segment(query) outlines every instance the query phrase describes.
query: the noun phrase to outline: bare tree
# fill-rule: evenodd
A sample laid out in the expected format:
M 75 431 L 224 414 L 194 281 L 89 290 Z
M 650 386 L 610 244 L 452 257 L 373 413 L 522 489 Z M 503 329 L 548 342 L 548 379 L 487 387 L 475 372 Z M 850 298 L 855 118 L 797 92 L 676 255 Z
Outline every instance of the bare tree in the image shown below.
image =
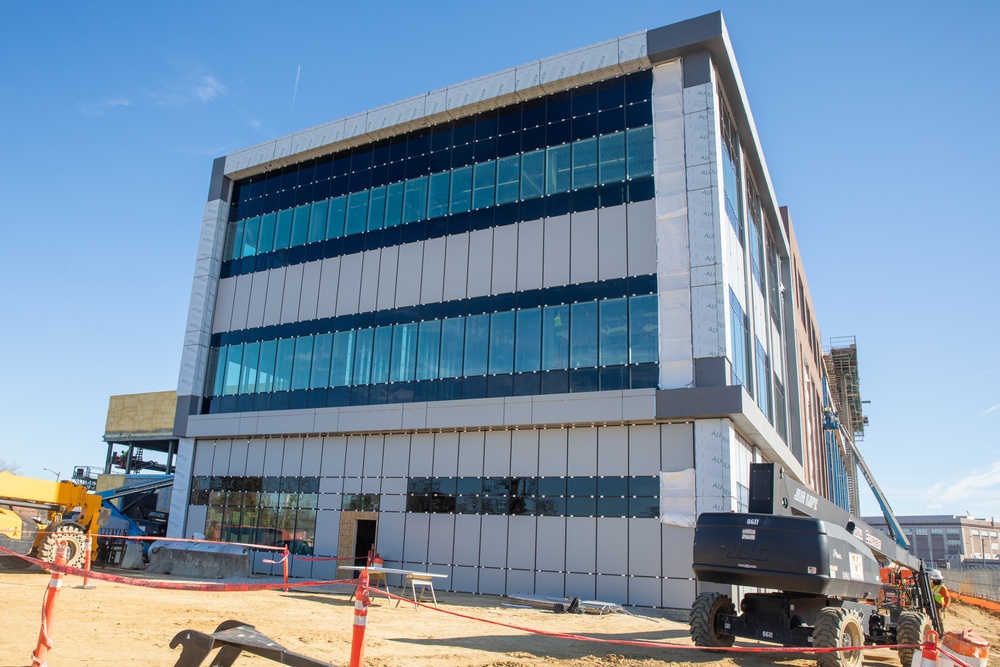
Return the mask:
M 17 463 L 12 461 L 8 462 L 6 459 L 0 458 L 0 472 L 9 472 L 13 474 L 20 474 L 21 466 Z

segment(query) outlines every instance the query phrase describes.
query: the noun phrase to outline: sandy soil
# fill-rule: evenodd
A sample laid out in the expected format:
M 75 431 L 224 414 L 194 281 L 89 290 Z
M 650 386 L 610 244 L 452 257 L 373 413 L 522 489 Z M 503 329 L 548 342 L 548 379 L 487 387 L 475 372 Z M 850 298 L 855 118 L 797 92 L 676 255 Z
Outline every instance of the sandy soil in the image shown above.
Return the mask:
M 598 638 L 690 644 L 684 614 L 639 609 L 607 616 L 556 614 L 548 611 L 504 607 L 505 598 L 438 592 L 439 608 L 482 619 L 470 620 L 424 608 L 377 599 L 369 610 L 363 664 L 371 666 L 457 667 L 584 666 L 649 667 L 666 662 L 692 666 L 711 663 L 727 667 L 812 666 L 813 660 L 800 656 L 758 655 L 727 656 L 692 651 L 640 648 L 543 636 L 481 622 L 500 622 L 552 632 L 578 634 Z M 252 625 L 286 649 L 336 665 L 348 664 L 354 611 L 347 586 L 250 592 L 200 592 L 147 589 L 94 580 L 94 589 L 83 590 L 79 578 L 67 576 L 57 606 L 48 663 L 50 667 L 112 666 L 174 666 L 181 650 L 168 647 L 173 636 L 188 628 L 210 633 L 222 621 L 234 618 Z M 37 570 L 30 572 L 0 571 L 0 615 L 4 625 L 0 637 L 0 666 L 27 666 L 39 632 L 41 604 L 50 576 Z M 992 643 L 991 667 L 1000 665 L 1000 618 L 958 602 L 948 617 L 948 629 L 973 628 Z M 898 665 L 895 653 L 885 649 L 866 653 L 866 665 Z M 235 665 L 277 665 L 269 660 L 244 654 Z

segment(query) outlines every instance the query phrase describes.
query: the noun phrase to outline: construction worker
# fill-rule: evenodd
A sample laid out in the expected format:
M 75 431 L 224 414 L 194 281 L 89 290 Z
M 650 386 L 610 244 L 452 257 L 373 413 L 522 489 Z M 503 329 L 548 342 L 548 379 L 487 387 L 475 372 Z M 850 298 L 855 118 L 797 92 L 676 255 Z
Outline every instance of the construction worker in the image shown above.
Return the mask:
M 943 583 L 941 572 L 935 568 L 929 571 L 932 584 L 931 590 L 934 601 L 937 606 L 939 616 L 943 626 L 946 610 L 950 606 L 951 598 L 950 593 Z

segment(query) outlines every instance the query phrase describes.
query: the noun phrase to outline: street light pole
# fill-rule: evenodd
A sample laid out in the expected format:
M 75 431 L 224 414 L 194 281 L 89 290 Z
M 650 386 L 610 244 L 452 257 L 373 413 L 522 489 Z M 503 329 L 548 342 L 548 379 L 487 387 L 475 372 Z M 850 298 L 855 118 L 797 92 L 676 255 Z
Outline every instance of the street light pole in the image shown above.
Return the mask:
M 43 470 L 47 471 L 55 475 L 56 477 L 57 482 L 59 482 L 61 477 L 61 473 L 48 468 L 43 468 Z

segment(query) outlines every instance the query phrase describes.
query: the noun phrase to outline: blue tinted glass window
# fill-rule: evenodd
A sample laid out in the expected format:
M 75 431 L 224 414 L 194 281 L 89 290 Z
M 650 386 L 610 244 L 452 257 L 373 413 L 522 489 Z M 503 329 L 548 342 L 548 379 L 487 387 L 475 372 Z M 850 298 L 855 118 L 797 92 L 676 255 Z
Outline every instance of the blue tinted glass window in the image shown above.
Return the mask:
M 470 210 L 471 203 L 472 181 L 472 166 L 453 170 L 451 182 L 451 214 L 464 212 Z
M 567 369 L 569 359 L 569 305 L 558 305 L 544 308 L 542 318 L 542 370 Z
M 653 132 L 651 126 L 641 127 L 627 131 L 627 159 L 628 178 L 633 179 L 653 175 Z
M 463 370 L 463 359 L 465 324 L 465 318 L 460 317 L 443 320 L 441 328 L 441 345 L 439 377 L 444 378 L 461 377 Z
M 416 380 L 422 380 L 437 379 L 438 375 L 439 357 L 441 338 L 441 320 L 420 322 L 419 326 L 416 367 Z
M 493 205 L 495 200 L 496 178 L 496 164 L 495 160 L 475 165 L 474 174 L 473 209 L 485 208 Z
M 770 375 L 770 366 L 768 357 L 760 340 L 755 336 L 756 365 L 757 375 L 756 381 L 757 391 L 757 402 L 762 411 L 770 421 L 772 417 L 771 406 Z
M 311 243 L 323 240 L 325 236 L 328 217 L 329 200 L 324 199 L 313 203 L 310 215 L 308 234 L 308 242 Z
M 368 214 L 367 229 L 371 230 L 382 229 L 385 210 L 386 187 L 379 187 L 371 190 Z
M 598 302 L 574 303 L 571 307 L 570 362 L 572 368 L 594 367 L 598 365 Z
M 487 366 L 489 343 L 489 314 L 466 317 L 464 376 L 478 376 L 487 374 Z
M 517 310 L 515 347 L 516 351 L 515 364 L 515 372 L 539 371 L 541 344 L 541 308 Z
M 333 340 L 333 334 L 327 333 L 315 337 L 314 346 L 312 357 L 312 365 L 309 386 L 312 389 L 329 387 L 330 378 L 332 346 Z
M 624 181 L 626 177 L 625 150 L 625 133 L 620 132 L 614 134 L 601 136 L 599 140 L 600 178 L 600 183 L 604 184 Z
M 392 341 L 392 327 L 390 326 L 376 328 L 374 336 L 374 340 L 372 348 L 372 363 L 371 384 L 388 383 L 391 357 Z
M 349 331 L 337 332 L 334 337 L 332 356 L 330 386 L 337 387 L 351 385 L 352 370 L 354 358 L 355 331 Z
M 274 250 L 279 250 L 289 247 L 289 242 L 291 237 L 293 213 L 293 209 L 287 209 L 279 211 L 276 224 L 274 243 Z
M 652 362 L 656 362 L 658 358 L 657 343 L 657 294 L 644 296 L 630 297 L 629 302 L 630 311 L 629 316 L 629 361 L 634 364 Z
M 498 205 L 517 201 L 519 194 L 520 172 L 520 154 L 508 157 L 497 160 L 497 191 L 496 202 Z
M 303 336 L 295 339 L 295 353 L 291 387 L 292 390 L 308 389 L 311 370 L 313 339 L 311 336 Z
M 226 359 L 226 366 L 223 390 L 223 395 L 234 395 L 238 393 L 242 362 L 242 345 L 234 345 L 229 347 Z
M 223 395 L 228 346 L 222 346 L 217 350 L 212 396 L 219 396 Z
M 291 338 L 287 338 L 278 341 L 276 356 L 275 376 L 274 387 L 274 391 L 286 391 L 290 389 L 291 385 L 292 371 L 295 349 L 295 339 Z
M 426 218 L 427 196 L 428 180 L 427 176 L 407 181 L 405 186 L 403 219 L 403 223 L 407 223 L 425 219 Z
M 556 147 L 548 148 L 546 152 L 546 194 L 551 194 L 570 191 L 571 187 L 571 149 L 570 144 Z
M 240 394 L 252 393 L 256 390 L 257 374 L 257 368 L 259 357 L 259 351 L 260 343 L 248 343 L 244 346 L 242 368 L 239 391 Z
M 428 218 L 432 218 L 447 215 L 449 208 L 449 188 L 451 177 L 450 172 L 442 172 L 430 176 L 429 189 Z
M 544 149 L 523 154 L 521 164 L 521 200 L 541 197 L 544 193 L 545 155 Z
M 277 340 L 270 340 L 268 341 L 263 341 L 260 348 L 258 377 L 255 391 L 259 393 L 272 391 L 274 383 L 275 358 L 277 347 Z
M 226 244 L 224 251 L 224 256 L 227 260 L 241 257 L 243 243 L 242 239 L 244 226 L 243 221 L 239 221 L 228 226 Z
M 392 227 L 400 224 L 403 205 L 403 194 L 404 184 L 401 182 L 392 184 L 387 187 L 385 227 Z
M 341 196 L 330 200 L 326 237 L 329 239 L 342 237 L 344 232 L 347 196 Z
M 489 374 L 513 373 L 515 311 L 510 311 L 491 314 L 489 369 Z
M 369 195 L 369 191 L 363 191 L 350 194 L 348 200 L 347 218 L 345 232 L 345 236 L 358 233 L 364 232 L 367 224 L 367 216 Z
M 258 253 L 257 247 L 260 222 L 260 217 L 254 217 L 246 220 L 244 224 L 243 244 L 242 257 L 252 256 Z
M 358 385 L 369 384 L 371 380 L 371 368 L 373 352 L 374 329 L 369 328 L 358 331 L 356 336 L 354 365 L 353 374 L 353 384 Z
M 269 213 L 262 216 L 258 241 L 258 253 L 270 252 L 273 248 L 275 233 L 275 227 L 277 215 L 274 213 Z
M 402 382 L 414 379 L 418 327 L 417 323 L 412 323 L 393 326 L 391 364 L 389 382 Z
M 291 247 L 305 244 L 307 239 L 311 206 L 310 203 L 296 207 L 294 210 L 290 244 Z
M 599 302 L 600 326 L 600 365 L 604 366 L 625 364 L 628 360 L 628 345 L 627 302 L 625 298 L 618 299 L 607 299 Z
M 572 175 L 572 189 L 586 188 L 596 186 L 598 179 L 597 138 L 574 142 L 572 149 L 573 166 Z
M 724 196 L 725 208 L 732 226 L 740 242 L 743 242 L 742 221 L 738 172 L 738 168 L 733 153 L 727 143 L 723 140 L 722 145 L 723 155 L 721 160 L 723 173 Z
M 749 346 L 748 325 L 745 312 L 731 289 L 730 290 L 731 341 L 732 351 L 732 383 L 745 386 L 752 393 L 752 379 L 749 366 Z

